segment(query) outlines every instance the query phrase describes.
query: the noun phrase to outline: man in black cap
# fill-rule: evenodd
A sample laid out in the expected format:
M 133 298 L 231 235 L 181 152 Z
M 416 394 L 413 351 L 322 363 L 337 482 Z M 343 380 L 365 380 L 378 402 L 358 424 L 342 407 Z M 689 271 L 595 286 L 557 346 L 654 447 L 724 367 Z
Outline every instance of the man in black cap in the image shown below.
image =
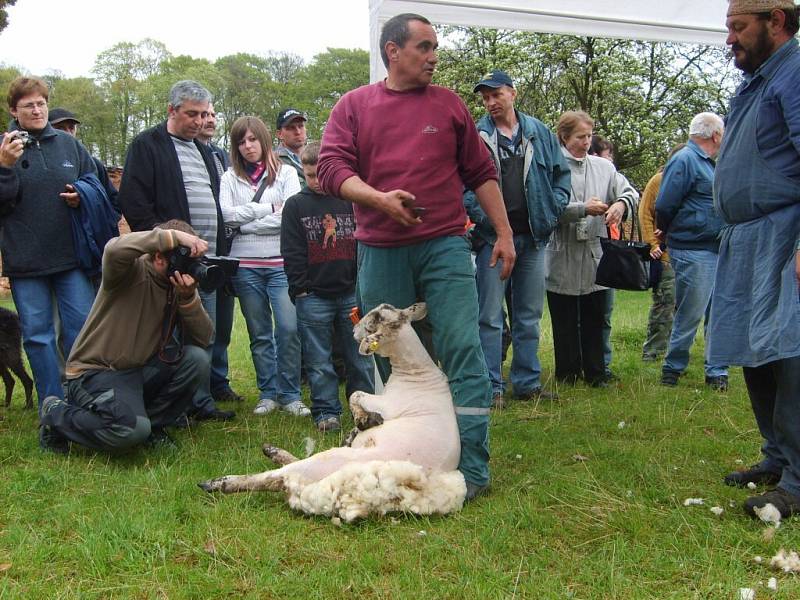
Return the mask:
M 307 187 L 300 158 L 301 154 L 307 143 L 306 123 L 307 119 L 305 114 L 294 108 L 286 108 L 279 113 L 276 122 L 276 133 L 279 143 L 276 152 L 280 160 L 297 171 L 302 187 Z
M 509 222 L 512 229 L 517 259 L 509 279 L 502 280 L 498 269 L 490 267 L 493 248 L 497 238 L 494 228 L 472 191 L 466 192 L 464 200 L 470 218 L 475 224 L 474 236 L 482 246 L 476 257 L 476 271 L 479 305 L 479 333 L 493 389 L 494 408 L 503 408 L 504 383 L 502 373 L 503 302 L 508 282 L 512 282 L 513 291 L 510 306 L 512 342 L 514 349 L 510 377 L 515 397 L 521 399 L 557 397 L 543 389 L 540 377 L 541 367 L 538 358 L 539 332 L 545 293 L 545 247 L 561 213 L 569 202 L 570 188 L 570 171 L 561 151 L 556 136 L 540 121 L 515 110 L 514 105 L 517 93 L 511 78 L 503 70 L 495 70 L 482 77 L 473 90 L 479 94 L 488 113 L 477 124 L 480 135 L 489 150 L 500 177 L 500 186 Z
M 54 108 L 49 113 L 49 123 L 56 129 L 61 130 L 77 138 L 78 127 L 81 123 L 71 111 L 63 108 Z M 99 158 L 92 156 L 94 162 L 98 173 L 98 178 L 102 184 L 112 205 L 117 212 L 121 214 L 117 201 L 118 192 L 115 186 L 110 182 L 105 165 Z

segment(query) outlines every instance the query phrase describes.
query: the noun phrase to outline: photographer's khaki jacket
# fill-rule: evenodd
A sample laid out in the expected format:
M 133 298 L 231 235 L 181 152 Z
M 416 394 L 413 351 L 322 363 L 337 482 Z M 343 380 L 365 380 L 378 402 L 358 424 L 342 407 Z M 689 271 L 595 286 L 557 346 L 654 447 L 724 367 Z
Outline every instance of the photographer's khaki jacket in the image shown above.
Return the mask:
M 156 353 L 159 343 L 170 281 L 154 269 L 150 254 L 174 249 L 178 245 L 172 230 L 152 230 L 132 233 L 112 239 L 106 246 L 103 256 L 102 284 L 88 317 L 74 345 L 66 366 L 67 379 L 75 379 L 88 370 L 123 370 L 142 367 Z M 190 302 L 177 305 L 184 334 L 184 342 L 205 348 L 210 342 L 214 327 L 200 300 L 196 291 Z

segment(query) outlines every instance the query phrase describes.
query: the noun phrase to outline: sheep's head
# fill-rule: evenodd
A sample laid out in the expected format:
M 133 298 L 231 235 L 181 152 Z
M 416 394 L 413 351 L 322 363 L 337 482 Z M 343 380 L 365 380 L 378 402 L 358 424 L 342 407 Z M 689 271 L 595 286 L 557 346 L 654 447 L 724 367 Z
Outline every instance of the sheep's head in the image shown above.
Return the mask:
M 427 312 L 425 303 L 416 303 L 405 309 L 398 309 L 389 304 L 383 303 L 374 308 L 363 317 L 354 328 L 354 337 L 359 343 L 359 352 L 363 355 L 369 355 L 378 351 L 382 345 L 394 339 L 402 326 L 407 323 L 424 318 Z

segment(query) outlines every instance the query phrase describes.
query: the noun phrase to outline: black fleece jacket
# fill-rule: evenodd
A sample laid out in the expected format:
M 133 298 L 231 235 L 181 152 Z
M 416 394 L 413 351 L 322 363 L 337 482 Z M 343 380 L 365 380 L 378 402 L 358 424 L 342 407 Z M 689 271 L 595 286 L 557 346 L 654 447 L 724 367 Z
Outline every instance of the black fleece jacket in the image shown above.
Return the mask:
M 165 122 L 144 131 L 134 138 L 129 147 L 118 198 L 119 205 L 132 231 L 144 231 L 152 229 L 154 225 L 173 219 L 179 219 L 191 224 L 188 202 L 179 160 Z M 223 220 L 219 204 L 220 181 L 213 157 L 208 146 L 195 140 L 208 171 L 217 210 L 217 255 L 227 255 L 228 247 L 225 241 Z

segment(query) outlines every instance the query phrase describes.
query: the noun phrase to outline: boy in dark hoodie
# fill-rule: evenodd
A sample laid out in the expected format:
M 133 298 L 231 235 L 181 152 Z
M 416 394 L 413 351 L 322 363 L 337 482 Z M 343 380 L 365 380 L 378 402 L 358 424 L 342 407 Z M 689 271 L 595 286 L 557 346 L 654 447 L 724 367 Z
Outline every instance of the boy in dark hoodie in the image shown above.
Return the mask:
M 347 376 L 347 394 L 360 390 L 372 393 L 374 389 L 374 369 L 372 359 L 359 354 L 349 314 L 356 305 L 355 294 L 356 262 L 355 221 L 351 204 L 347 201 L 324 194 L 318 183 L 316 169 L 319 153 L 319 144 L 309 144 L 300 156 L 308 187 L 288 200 L 283 208 L 281 231 L 281 252 L 289 285 L 289 294 L 296 307 L 304 361 L 311 389 L 313 418 L 320 432 L 340 430 L 341 403 L 339 399 L 338 378 L 333 365 L 332 355 L 335 334 L 343 355 Z

